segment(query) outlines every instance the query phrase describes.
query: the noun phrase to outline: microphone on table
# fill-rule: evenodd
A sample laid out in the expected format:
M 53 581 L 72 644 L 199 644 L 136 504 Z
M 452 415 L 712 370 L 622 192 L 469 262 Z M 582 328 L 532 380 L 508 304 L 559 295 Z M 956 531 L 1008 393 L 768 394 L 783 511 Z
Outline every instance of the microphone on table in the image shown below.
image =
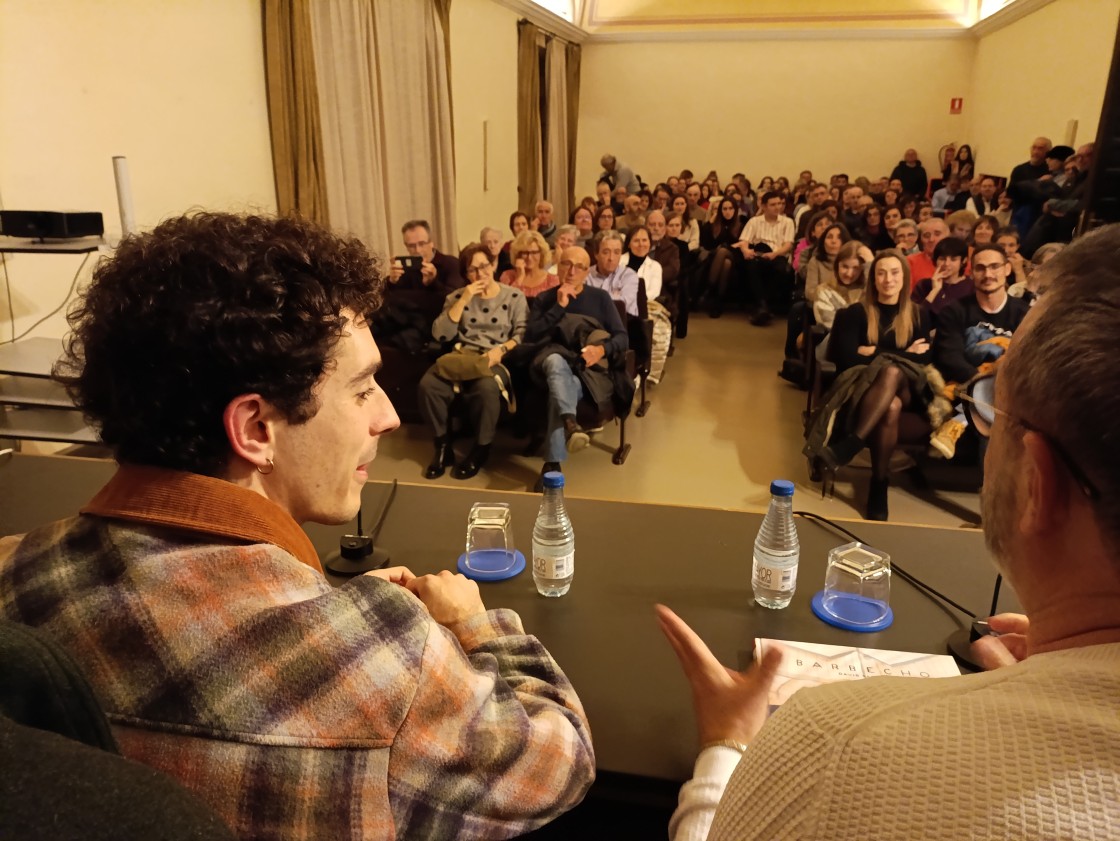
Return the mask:
M 972 619 L 970 627 L 966 629 L 961 629 L 951 634 L 947 640 L 947 647 L 950 653 L 963 663 L 976 671 L 983 671 L 984 667 L 978 662 L 972 652 L 972 643 L 981 637 L 991 633 L 986 619 Z M 1002 580 L 1002 574 L 997 574 L 989 616 L 994 615 L 998 609 L 998 603 Z
M 363 534 L 362 521 L 362 511 L 360 506 L 357 516 L 357 528 L 355 534 L 344 534 L 340 540 L 340 549 L 336 556 L 333 552 L 324 564 L 326 570 L 337 575 L 350 577 L 385 567 L 389 564 L 390 556 L 387 550 L 375 546 L 375 542 L 379 534 L 386 515 L 393 501 L 397 488 L 397 481 L 394 480 L 387 500 L 370 535 Z

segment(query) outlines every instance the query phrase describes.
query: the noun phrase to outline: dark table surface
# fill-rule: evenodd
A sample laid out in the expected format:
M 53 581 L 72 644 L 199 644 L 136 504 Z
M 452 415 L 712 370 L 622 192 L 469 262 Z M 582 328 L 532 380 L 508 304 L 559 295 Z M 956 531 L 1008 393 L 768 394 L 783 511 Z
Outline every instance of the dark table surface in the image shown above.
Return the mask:
M 480 585 L 487 607 L 510 607 L 519 613 L 527 631 L 540 637 L 572 680 L 589 714 L 599 770 L 672 780 L 687 779 L 695 756 L 696 738 L 687 686 L 672 652 L 654 622 L 653 604 L 665 603 L 687 620 L 725 664 L 736 667 L 748 657 L 755 637 L 944 654 L 946 637 L 966 623 L 963 617 L 934 603 L 896 575 L 892 583 L 893 626 L 871 635 L 843 631 L 824 624 L 811 613 L 808 600 L 823 584 L 828 549 L 849 541 L 814 521 L 798 519 L 801 554 L 797 593 L 788 609 L 774 612 L 754 604 L 750 583 L 752 546 L 764 513 L 568 498 L 567 505 L 576 535 L 575 577 L 570 593 L 556 600 L 538 596 L 528 571 L 508 581 Z M 473 501 L 508 502 L 512 509 L 516 546 L 528 555 L 539 498 L 529 494 L 401 483 L 384 518 L 377 545 L 389 551 L 392 565 L 406 565 L 419 575 L 451 568 L 464 549 L 467 515 Z M 979 615 L 988 612 L 995 575 L 979 531 L 844 521 L 843 525 L 877 548 L 889 553 L 894 562 Z M 114 471 L 109 461 L 18 455 L 0 458 L 0 534 L 15 534 L 75 512 Z M 363 523 L 368 531 L 378 520 L 392 491 L 389 482 L 371 482 L 363 493 Z M 323 559 L 337 551 L 339 536 L 355 528 L 308 525 L 306 529 Z M 1018 609 L 1015 596 L 1006 589 L 1000 609 Z

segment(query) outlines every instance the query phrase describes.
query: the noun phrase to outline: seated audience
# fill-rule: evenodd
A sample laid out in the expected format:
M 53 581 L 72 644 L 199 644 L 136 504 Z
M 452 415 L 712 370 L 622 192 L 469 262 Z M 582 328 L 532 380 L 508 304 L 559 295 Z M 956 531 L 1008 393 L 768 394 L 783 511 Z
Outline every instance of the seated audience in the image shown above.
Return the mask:
M 828 226 L 836 220 L 826 211 L 821 210 L 815 213 L 807 222 L 804 236 L 795 247 L 792 265 L 795 271 L 800 275 L 803 267 L 803 260 L 807 260 L 820 237 Z
M 987 673 L 932 680 L 902 677 L 849 681 L 800 690 L 771 717 L 768 698 L 782 658 L 779 651 L 740 673 L 725 667 L 689 627 L 667 608 L 658 607 L 660 624 L 683 666 L 691 691 L 702 750 L 670 826 L 671 839 L 821 838 L 908 841 L 919 838 L 982 838 L 997 841 L 1103 840 L 1113 838 L 1120 818 L 1120 720 L 1120 540 L 1117 536 L 1120 451 L 1114 431 L 1120 391 L 1116 365 L 1108 354 L 1083 355 L 1081 335 L 1120 335 L 1120 279 L 1116 274 L 1117 230 L 1107 229 L 1085 236 L 1051 265 L 1056 278 L 1045 301 L 1024 324 L 1003 361 L 994 403 L 975 407 L 992 418 L 982 501 L 984 535 L 993 559 L 1022 604 L 1025 614 L 999 614 L 988 619 L 992 631 L 972 646 Z M 986 768 L 982 780 L 961 783 L 961 769 Z
M 1000 192 L 998 196 L 996 208 L 989 213 L 998 220 L 1000 228 L 1012 226 L 1013 206 L 1012 198 L 1006 189 Z
M 918 202 L 915 218 L 919 224 L 931 218 L 936 218 L 933 212 L 932 205 L 925 200 Z
M 817 212 L 821 210 L 824 202 L 828 200 L 828 186 L 822 183 L 814 183 L 809 188 L 806 195 L 808 200 L 796 207 L 793 216 L 798 240 L 805 237 L 807 224 Z
M 602 231 L 591 241 L 594 252 L 594 261 L 585 281 L 588 286 L 606 291 L 612 299 L 623 302 L 627 315 L 637 318 L 641 317 L 638 298 L 639 288 L 639 277 L 630 267 L 622 262 L 624 237 L 617 231 Z
M 936 218 L 931 218 L 919 224 L 918 228 L 919 232 L 920 250 L 907 257 L 909 269 L 908 273 L 912 284 L 916 284 L 922 280 L 932 277 L 936 267 L 934 261 L 933 253 L 938 243 L 949 235 L 949 228 L 944 220 Z
M 699 225 L 706 221 L 708 217 L 707 209 L 700 205 L 702 194 L 701 188 L 699 184 L 693 183 L 687 187 L 684 194 L 686 199 L 687 211 L 689 217 Z
M 1079 147 L 1072 166 L 1077 167 L 1072 178 L 1061 187 L 1057 197 L 1048 199 L 1042 206 L 1042 212 L 1026 234 L 1022 246 L 1024 256 L 1030 256 L 1043 244 L 1054 242 L 1069 242 L 1086 204 L 1090 173 L 1095 144 L 1090 143 Z
M 508 254 L 513 240 L 520 234 L 530 230 L 530 221 L 528 215 L 520 211 L 516 211 L 509 216 L 509 226 L 512 236 L 510 240 L 503 244 L 502 250 Z
M 513 267 L 500 277 L 499 282 L 517 289 L 530 299 L 534 298 L 542 292 L 559 285 L 559 281 L 555 275 L 551 275 L 545 267 L 551 259 L 551 253 L 548 245 L 538 232 L 530 230 L 522 233 L 514 241 L 510 250 Z
M 650 210 L 655 210 L 667 212 L 673 195 L 667 184 L 661 183 L 656 186 L 652 194 L 652 198 L 650 204 Z
M 443 310 L 432 326 L 432 336 L 441 343 L 456 343 L 453 351 L 440 357 L 424 375 L 419 384 L 421 414 L 434 432 L 435 455 L 424 474 L 427 479 L 439 478 L 453 463 L 455 455 L 449 433 L 449 412 L 456 395 L 462 395 L 476 440 L 468 456 L 452 470 L 453 479 L 467 479 L 475 476 L 486 463 L 501 413 L 503 389 L 510 387 L 508 371 L 496 371 L 505 355 L 523 340 L 528 315 L 526 297 L 517 289 L 494 280 L 494 263 L 483 246 L 472 243 L 461 253 L 460 260 L 469 283 L 448 296 Z M 520 236 L 542 238 L 538 232 L 530 231 Z
M 901 210 L 895 206 L 887 206 L 882 209 L 882 223 L 891 239 L 891 247 L 896 247 L 895 236 L 895 230 L 902 219 Z
M 682 231 L 679 237 L 688 243 L 689 250 L 695 252 L 700 249 L 699 234 L 699 223 L 689 214 L 687 199 L 681 195 L 676 195 L 672 202 L 672 212 L 681 216 Z
M 615 229 L 615 213 L 611 204 L 600 208 L 596 213 L 594 220 L 594 231 L 592 238 L 600 231 Z
M 994 242 L 996 233 L 999 228 L 999 223 L 997 218 L 991 215 L 985 215 L 978 218 L 973 224 L 968 241 L 973 250 L 977 246 L 990 244 Z
M 1004 251 L 1011 269 L 1011 273 L 1008 279 L 1012 289 L 1018 284 L 1024 284 L 1020 288 L 1020 292 L 1025 288 L 1028 272 L 1027 264 L 1019 250 L 1020 236 L 1017 229 L 1011 226 L 999 228 L 995 241 Z M 1013 296 L 1018 296 L 1013 292 Z M 1031 299 L 1027 299 L 1029 304 Z
M 555 246 L 550 249 L 550 259 L 547 269 L 550 275 L 557 275 L 559 255 L 567 248 L 578 244 L 579 230 L 573 225 L 562 225 L 557 228 L 555 238 Z
M 974 289 L 972 279 L 965 272 L 965 265 L 968 254 L 968 246 L 962 241 L 954 237 L 946 237 L 936 244 L 933 255 L 935 266 L 933 274 L 928 278 L 918 281 L 914 286 L 911 296 L 915 304 L 929 311 L 932 324 L 936 329 L 942 311 L 955 302 L 973 293 Z
M 645 224 L 645 218 L 641 210 L 641 199 L 637 196 L 628 196 L 624 203 L 625 213 L 618 217 L 615 223 L 615 229 L 621 233 L 626 234 L 631 228 L 641 226 Z
M 457 260 L 437 251 L 431 237 L 430 224 L 425 220 L 416 219 L 406 222 L 402 229 L 403 242 L 408 256 L 419 259 L 419 265 L 406 269 L 401 259 L 395 259 L 390 267 L 385 297 L 385 306 L 372 318 L 371 325 L 375 338 L 387 345 L 412 353 L 418 353 L 430 340 L 430 323 L 438 315 L 447 294 L 463 285 Z
M 811 256 L 805 262 L 805 280 L 804 293 L 807 300 L 813 303 L 817 297 L 817 291 L 825 279 L 833 276 L 835 260 L 843 245 L 850 241 L 851 237 L 846 227 L 840 223 L 834 223 L 827 227 L 812 250 Z
M 606 180 L 599 180 L 596 185 L 596 209 L 606 207 L 612 205 L 612 198 L 613 188 L 610 181 Z
M 638 193 L 639 203 L 639 210 L 643 217 L 648 212 L 651 202 L 652 194 L 648 189 L 644 188 Z
M 542 473 L 561 470 L 568 453 L 585 448 L 590 440 L 588 433 L 581 429 L 576 418 L 578 402 L 586 392 L 599 402 L 612 398 L 602 394 L 602 375 L 607 375 L 612 358 L 617 370 L 628 347 L 627 332 L 609 293 L 586 284 L 591 264 L 590 257 L 584 249 L 572 246 L 563 254 L 559 266 L 561 285 L 541 295 L 532 308 L 525 338 L 530 342 L 539 342 L 553 338 L 556 331 L 566 331 L 576 343 L 563 348 L 550 343 L 532 363 L 543 378 L 548 394 L 548 423 Z M 584 342 L 591 337 L 590 330 L 581 330 L 567 316 L 581 316 L 584 327 L 607 332 L 608 338 Z M 607 382 L 607 391 L 611 393 L 621 385 L 616 378 Z M 629 398 L 621 394 L 620 399 L 632 399 L 633 385 L 631 381 Z M 617 237 L 617 233 L 609 232 L 603 235 Z
M 857 238 L 873 251 L 894 247 L 894 242 L 884 221 L 882 209 L 875 203 L 864 208 L 861 214 L 860 224 L 857 230 Z M 900 220 L 902 215 L 895 209 L 895 212 Z
M 681 253 L 674 238 L 668 235 L 666 218 L 661 210 L 651 210 L 647 217 L 647 225 L 651 238 L 651 255 L 662 267 L 662 285 L 661 292 L 651 298 L 657 300 L 669 310 L 672 317 L 676 318 L 678 288 L 681 269 Z
M 1008 180 L 1009 186 L 1022 181 L 1034 181 L 1049 173 L 1046 161 L 1047 155 L 1054 146 L 1048 137 L 1036 137 L 1031 145 L 1028 161 L 1014 167 Z
M 302 219 L 201 213 L 164 221 L 149 232 L 128 236 L 97 269 L 70 316 L 73 331 L 56 374 L 117 459 L 118 471 L 77 516 L 0 541 L 0 610 L 5 618 L 42 629 L 81 663 L 125 756 L 173 776 L 209 805 L 240 838 L 510 837 L 537 827 L 580 801 L 595 773 L 590 731 L 576 694 L 553 659 L 510 610 L 485 610 L 476 584 L 451 572 L 416 577 L 404 567 L 380 570 L 333 588 L 301 523 L 347 524 L 355 517 L 379 437 L 399 426 L 395 411 L 374 378 L 382 358 L 366 324 L 380 302 L 383 281 L 365 246 Z
M 788 259 L 792 252 L 794 231 L 792 219 L 781 214 L 784 201 L 780 195 L 772 191 L 763 195 L 761 203 L 764 214 L 748 220 L 737 244 L 746 262 L 747 285 L 753 308 L 751 323 L 756 326 L 764 326 L 773 321 L 769 304 L 788 297 L 791 286 L 788 279 L 789 269 Z
M 570 219 L 571 223 L 577 228 L 578 232 L 577 240 L 575 244 L 582 246 L 589 242 L 594 233 L 595 215 L 594 211 L 585 206 L 581 205 L 572 212 Z
M 737 267 L 743 262 L 736 245 L 742 232 L 743 225 L 736 202 L 732 199 L 723 198 L 714 209 L 716 217 L 710 222 L 705 221 L 701 228 L 700 245 L 709 253 L 704 291 L 710 316 L 714 318 L 720 317 L 727 302 L 731 280 Z
M 908 257 L 919 252 L 918 241 L 919 234 L 918 225 L 914 220 L 902 218 L 893 230 L 893 235 L 895 243 L 895 247 Z
M 1001 360 L 1015 332 L 1029 311 L 1028 303 L 1008 296 L 1007 287 L 1010 265 L 1002 248 L 994 244 L 977 246 L 973 256 L 972 268 L 975 291 L 942 310 L 937 320 L 937 330 L 934 345 L 934 364 L 947 382 L 964 385 L 979 373 L 982 366 L 990 366 Z M 953 458 L 957 442 L 967 426 L 963 412 L 945 421 L 931 436 L 931 448 L 947 459 Z M 948 239 L 942 245 L 955 241 Z
M 1026 274 L 1026 280 L 1013 284 L 1009 291 L 1010 296 L 1021 298 L 1027 302 L 1029 306 L 1034 306 L 1043 292 L 1042 283 L 1045 274 L 1038 270 L 1065 248 L 1064 243 L 1050 243 L 1039 248 L 1031 259 Z
M 969 211 L 965 210 L 957 210 L 945 217 L 945 222 L 949 229 L 950 235 L 963 241 L 968 242 L 971 236 L 972 228 L 978 217 Z
M 626 241 L 626 252 L 622 255 L 621 264 L 634 271 L 645 288 L 647 317 L 652 321 L 652 340 L 650 369 L 647 376 L 647 380 L 655 384 L 660 382 L 664 369 L 672 336 L 672 326 L 668 309 L 659 302 L 662 295 L 663 275 L 662 267 L 652 253 L 651 231 L 643 225 L 629 230 Z
M 902 212 L 903 217 L 912 219 L 916 221 L 922 221 L 918 219 L 919 201 L 917 197 L 907 194 L 903 194 L 899 200 L 899 206 Z
M 497 267 L 496 271 L 499 277 L 505 271 L 512 267 L 508 252 L 502 249 L 502 235 L 499 229 L 485 226 L 480 232 L 479 242 L 485 246 L 494 259 Z
M 964 208 L 980 217 L 991 213 L 998 208 L 996 179 L 991 176 L 984 176 L 980 179 L 978 194 L 969 197 Z
M 825 278 L 818 288 L 813 305 L 814 322 L 828 330 L 832 330 L 836 312 L 858 302 L 861 298 L 866 284 L 866 271 L 873 257 L 869 258 L 869 253 L 865 245 L 857 241 L 849 241 L 841 247 L 835 261 L 833 274 Z
M 553 219 L 554 208 L 550 202 L 543 200 L 536 203 L 534 218 L 530 220 L 530 229 L 539 233 L 551 247 L 554 243 L 556 225 Z
M 951 174 L 947 180 L 945 185 L 934 193 L 931 198 L 931 205 L 934 213 L 941 216 L 946 215 L 954 211 L 963 209 L 969 199 L 968 191 L 962 189 L 962 180 L 957 174 Z
M 871 446 L 871 478 L 866 507 L 866 519 L 887 520 L 890 457 L 899 440 L 923 440 L 929 436 L 929 421 L 914 413 L 924 411 L 928 398 L 923 367 L 932 361 L 930 319 L 926 310 L 911 303 L 907 261 L 898 252 L 890 250 L 877 253 L 869 269 L 873 285 L 863 297 L 861 304 L 838 311 L 830 336 L 830 353 L 839 374 L 858 368 L 858 372 L 838 378 L 815 416 L 832 432 L 825 435 L 821 430 L 811 433 L 807 451 L 823 460 L 832 470 L 848 463 L 866 446 Z M 867 388 L 857 402 L 830 424 L 826 408 L 857 381 Z
M 842 212 L 839 220 L 851 231 L 858 230 L 861 220 L 859 203 L 864 196 L 864 190 L 858 185 L 852 185 L 843 191 L 842 200 Z

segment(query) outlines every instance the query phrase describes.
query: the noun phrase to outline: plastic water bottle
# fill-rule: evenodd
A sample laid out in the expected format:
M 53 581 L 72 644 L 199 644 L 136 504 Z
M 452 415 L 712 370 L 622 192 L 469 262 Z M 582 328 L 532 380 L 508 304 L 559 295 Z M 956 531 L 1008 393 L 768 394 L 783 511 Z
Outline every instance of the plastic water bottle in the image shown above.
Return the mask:
M 532 550 L 533 578 L 539 593 L 547 597 L 561 597 L 569 591 L 574 574 L 575 543 L 573 530 L 565 509 L 563 496 L 564 476 L 559 472 L 548 472 L 543 475 L 544 496 L 533 530 Z
M 788 606 L 795 592 L 799 560 L 799 543 L 792 512 L 793 483 L 786 480 L 773 480 L 770 489 L 772 498 L 754 546 L 752 582 L 755 599 L 762 606 L 773 609 L 780 609 Z

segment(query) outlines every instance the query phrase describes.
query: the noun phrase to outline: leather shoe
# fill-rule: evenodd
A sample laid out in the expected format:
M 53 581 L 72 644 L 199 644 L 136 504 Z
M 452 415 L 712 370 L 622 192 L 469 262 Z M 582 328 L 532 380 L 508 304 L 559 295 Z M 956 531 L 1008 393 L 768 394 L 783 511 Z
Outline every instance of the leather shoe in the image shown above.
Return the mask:
M 432 461 L 425 470 L 424 477 L 430 480 L 441 477 L 445 473 L 445 468 L 454 464 L 454 453 L 448 437 L 436 437 L 435 442 L 435 453 Z
M 888 497 L 889 479 L 878 479 L 872 478 L 870 485 L 867 506 L 867 511 L 865 519 L 876 521 L 887 521 L 889 516 L 888 505 Z
M 476 445 L 469 453 L 467 458 L 453 469 L 451 474 L 454 479 L 463 480 L 474 477 L 484 465 L 488 458 L 490 445 Z
M 588 446 L 590 439 L 588 433 L 582 430 L 574 418 L 568 416 L 563 418 L 567 452 L 573 453 L 583 449 Z

